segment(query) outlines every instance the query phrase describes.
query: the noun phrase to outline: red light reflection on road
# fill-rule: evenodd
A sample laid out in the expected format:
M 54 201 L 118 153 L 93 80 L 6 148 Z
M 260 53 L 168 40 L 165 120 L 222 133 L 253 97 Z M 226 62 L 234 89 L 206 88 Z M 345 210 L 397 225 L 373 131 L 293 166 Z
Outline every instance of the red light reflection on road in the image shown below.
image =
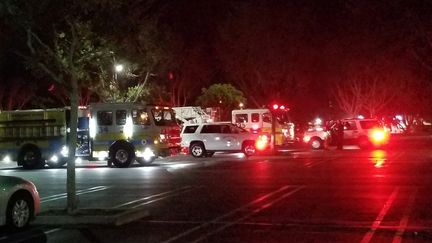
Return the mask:
M 381 168 L 385 166 L 384 165 L 387 159 L 387 155 L 385 151 L 381 150 L 373 150 L 370 155 L 370 160 L 375 164 L 373 165 L 377 168 Z
M 261 160 L 263 161 L 258 161 L 254 166 L 254 172 L 251 174 L 253 175 L 251 179 L 253 180 L 252 184 L 258 185 L 263 183 L 267 183 L 271 177 L 271 173 L 270 171 L 271 167 L 268 160 Z

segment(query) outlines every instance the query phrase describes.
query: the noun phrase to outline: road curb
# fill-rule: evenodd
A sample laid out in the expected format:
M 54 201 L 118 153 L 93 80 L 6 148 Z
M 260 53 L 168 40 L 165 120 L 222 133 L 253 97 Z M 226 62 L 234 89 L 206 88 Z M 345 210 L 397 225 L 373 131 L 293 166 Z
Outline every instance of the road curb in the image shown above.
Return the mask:
M 149 212 L 144 209 L 79 209 L 74 215 L 70 215 L 64 210 L 51 210 L 43 212 L 37 216 L 35 220 L 32 224 L 37 225 L 78 225 L 82 224 L 105 225 L 111 225 L 118 226 L 132 222 L 139 219 L 145 218 L 150 216 Z

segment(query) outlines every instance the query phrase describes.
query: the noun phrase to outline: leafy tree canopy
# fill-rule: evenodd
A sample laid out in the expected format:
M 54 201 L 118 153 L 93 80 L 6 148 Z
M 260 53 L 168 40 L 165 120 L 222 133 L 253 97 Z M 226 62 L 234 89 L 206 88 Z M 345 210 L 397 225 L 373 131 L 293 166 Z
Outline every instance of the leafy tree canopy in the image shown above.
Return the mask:
M 230 84 L 212 84 L 208 89 L 204 88 L 202 89 L 202 93 L 197 99 L 197 104 L 203 107 L 219 107 L 221 110 L 221 119 L 224 120 L 229 118 L 229 112 L 233 109 L 237 109 L 240 103 L 246 104 L 246 99 L 243 93 Z

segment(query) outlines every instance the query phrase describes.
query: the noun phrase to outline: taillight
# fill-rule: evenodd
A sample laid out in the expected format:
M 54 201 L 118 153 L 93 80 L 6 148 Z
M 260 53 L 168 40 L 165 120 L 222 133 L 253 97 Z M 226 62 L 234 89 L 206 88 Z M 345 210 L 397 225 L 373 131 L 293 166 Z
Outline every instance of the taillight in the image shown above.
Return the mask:
M 371 141 L 375 144 L 382 144 L 386 142 L 387 142 L 388 138 L 388 133 L 387 133 L 382 129 L 374 129 L 371 134 Z
M 169 131 L 166 129 L 161 129 L 159 137 L 160 138 L 160 142 L 164 143 L 169 137 L 167 132 Z
M 261 150 L 265 150 L 267 148 L 268 144 L 268 142 L 269 140 L 267 135 L 260 135 L 256 141 L 255 147 L 257 148 L 255 149 Z

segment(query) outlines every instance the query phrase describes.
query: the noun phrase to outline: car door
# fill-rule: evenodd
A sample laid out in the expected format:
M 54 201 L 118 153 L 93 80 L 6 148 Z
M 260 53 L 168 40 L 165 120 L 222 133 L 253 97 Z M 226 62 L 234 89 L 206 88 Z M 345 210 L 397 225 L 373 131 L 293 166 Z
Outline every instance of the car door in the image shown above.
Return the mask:
M 226 125 L 221 125 L 221 133 L 222 131 L 221 137 L 221 141 L 223 144 L 225 148 L 224 150 L 239 150 L 241 149 L 241 145 L 239 142 L 239 134 L 238 129 L 236 126 L 229 124 L 224 124 Z
M 224 144 L 221 140 L 221 125 L 217 124 L 205 124 L 207 125 L 203 125 L 203 126 L 200 133 L 200 140 L 204 143 L 206 150 L 211 150 L 215 151 L 219 150 L 223 150 L 225 149 L 225 145 Z
M 355 121 L 345 121 L 344 124 L 344 139 L 346 143 L 352 143 L 357 139 L 359 135 L 359 131 Z

